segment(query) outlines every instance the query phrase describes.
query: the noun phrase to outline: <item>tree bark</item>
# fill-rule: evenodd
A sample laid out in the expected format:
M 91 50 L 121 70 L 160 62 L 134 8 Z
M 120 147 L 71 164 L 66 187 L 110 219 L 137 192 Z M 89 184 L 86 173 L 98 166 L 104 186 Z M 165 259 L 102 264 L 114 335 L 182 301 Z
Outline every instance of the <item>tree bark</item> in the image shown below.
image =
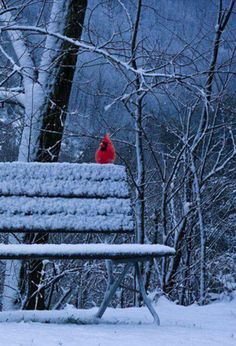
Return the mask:
M 52 91 L 48 98 L 43 117 L 43 123 L 39 140 L 39 148 L 37 154 L 36 161 L 45 162 L 54 162 L 58 161 L 65 122 L 66 118 L 70 95 L 74 74 L 76 67 L 77 56 L 79 48 L 63 40 L 61 51 L 61 57 L 58 61 L 56 72 L 55 83 Z M 71 38 L 80 39 L 82 34 L 82 31 L 87 4 L 87 0 L 72 0 L 70 3 L 67 16 L 64 35 Z
M 43 123 L 39 140 L 39 148 L 37 154 L 36 161 L 43 162 L 54 162 L 58 161 L 63 133 L 69 101 L 77 59 L 78 47 L 73 46 L 63 40 L 61 51 L 61 59 L 59 59 L 56 69 L 55 83 L 50 94 L 49 95 L 43 116 Z M 87 0 L 72 0 L 70 3 L 66 20 L 64 35 L 77 39 L 81 38 L 87 4 Z M 43 266 L 42 261 L 31 261 L 28 280 L 29 280 L 29 289 L 26 309 L 45 309 L 45 299 L 44 292 L 41 292 L 40 295 L 36 295 L 32 296 L 32 294 L 37 287 L 41 280 Z M 48 242 L 49 238 L 48 234 L 37 234 L 35 237 L 36 242 L 43 243 Z

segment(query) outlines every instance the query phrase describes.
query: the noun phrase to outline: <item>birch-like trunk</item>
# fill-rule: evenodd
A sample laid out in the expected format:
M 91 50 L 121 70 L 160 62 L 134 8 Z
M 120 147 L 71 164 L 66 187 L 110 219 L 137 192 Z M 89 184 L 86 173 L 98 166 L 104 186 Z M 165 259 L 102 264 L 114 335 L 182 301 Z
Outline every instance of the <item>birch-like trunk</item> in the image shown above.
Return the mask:
M 33 113 L 34 85 L 35 82 L 33 73 L 34 69 L 34 65 L 23 37 L 22 33 L 17 31 L 9 32 L 9 37 L 12 43 L 13 48 L 17 58 L 16 66 L 20 66 L 24 75 L 23 83 L 24 91 L 24 97 L 23 101 L 25 113 L 25 118 L 24 122 L 29 125 L 32 121 L 31 116 Z M 20 306 L 20 287 L 19 287 L 21 263 L 18 261 L 6 261 L 4 284 L 2 303 L 3 310 L 11 310 L 15 309 Z M 22 242 L 23 238 L 23 234 L 20 234 L 16 237 L 10 234 L 8 240 L 9 243 L 17 243 Z M 5 21 L 11 23 L 11 18 L 10 13 L 6 13 L 4 17 Z M 28 142 L 31 141 L 31 137 L 29 131 L 28 132 L 29 127 L 27 125 L 26 127 L 28 134 Z M 24 160 L 28 161 L 28 152 L 26 149 L 24 157 Z
M 25 117 L 23 131 L 20 146 L 18 160 L 21 161 L 35 161 L 37 157 L 37 153 L 39 149 L 39 145 L 44 115 L 50 101 L 51 94 L 53 93 L 55 81 L 58 71 L 58 66 L 61 59 L 58 58 L 62 52 L 63 41 L 49 35 L 46 38 L 44 50 L 38 70 L 38 77 L 30 83 L 26 82 L 24 86 L 25 94 Z M 68 17 L 68 11 L 72 1 L 58 0 L 54 0 L 51 11 L 50 21 L 47 30 L 53 32 L 64 33 Z M 54 64 L 56 60 L 58 64 Z

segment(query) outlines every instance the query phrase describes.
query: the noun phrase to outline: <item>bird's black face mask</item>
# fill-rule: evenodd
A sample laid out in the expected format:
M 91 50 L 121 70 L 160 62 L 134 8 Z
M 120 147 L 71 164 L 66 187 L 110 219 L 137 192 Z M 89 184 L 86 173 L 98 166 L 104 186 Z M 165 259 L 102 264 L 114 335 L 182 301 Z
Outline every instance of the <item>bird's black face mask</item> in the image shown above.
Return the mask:
M 102 141 L 100 145 L 100 150 L 102 151 L 106 151 L 108 144 L 106 141 Z

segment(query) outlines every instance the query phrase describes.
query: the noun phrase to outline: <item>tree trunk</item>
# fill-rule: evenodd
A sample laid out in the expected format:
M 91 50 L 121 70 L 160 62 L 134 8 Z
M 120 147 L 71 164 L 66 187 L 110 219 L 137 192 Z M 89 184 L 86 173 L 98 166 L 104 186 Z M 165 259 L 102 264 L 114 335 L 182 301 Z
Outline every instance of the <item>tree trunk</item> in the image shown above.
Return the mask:
M 144 158 L 143 135 L 142 123 L 143 121 L 143 100 L 144 94 L 140 91 L 141 83 L 140 76 L 137 75 L 134 81 L 134 87 L 136 91 L 135 110 L 134 114 L 135 128 L 135 137 L 136 159 L 137 176 L 136 181 L 136 197 L 135 210 L 136 232 L 136 242 L 143 244 L 145 240 L 145 169 Z M 137 39 L 141 16 L 142 4 L 142 0 L 137 1 L 137 10 L 134 24 L 133 28 L 131 44 L 131 64 L 134 69 L 138 68 L 136 60 L 136 51 L 138 43 Z M 139 293 L 135 295 L 135 305 L 140 306 L 142 300 Z M 134 283 L 135 289 L 138 284 L 137 277 L 135 273 L 135 281 Z M 140 269 L 143 274 L 143 264 Z
M 39 148 L 37 154 L 36 161 L 45 162 L 54 162 L 58 161 L 65 122 L 66 118 L 70 95 L 74 74 L 76 67 L 77 56 L 79 48 L 72 45 L 67 42 L 63 41 L 61 52 L 61 57 L 58 61 L 56 68 L 55 84 L 54 85 L 50 95 L 49 95 L 43 116 L 43 123 L 39 140 Z M 87 4 L 87 0 L 72 0 L 69 5 L 64 34 L 65 36 L 77 39 L 81 38 L 82 31 Z
M 55 83 L 50 95 L 49 95 L 43 116 L 43 123 L 39 140 L 39 148 L 37 154 L 36 161 L 43 162 L 54 162 L 58 161 L 63 133 L 69 101 L 72 84 L 77 61 L 78 47 L 73 46 L 63 40 L 61 52 L 61 58 L 58 62 L 56 69 Z M 87 0 L 78 0 L 74 1 L 72 0 L 69 5 L 65 28 L 64 35 L 77 39 L 81 38 L 87 4 Z M 38 295 L 31 296 L 41 281 L 42 261 L 32 261 L 30 268 L 28 280 L 29 280 L 29 289 L 28 296 L 29 298 L 26 305 L 26 309 L 37 309 L 41 310 L 45 308 L 45 298 L 43 290 L 38 297 Z M 41 235 L 36 235 L 36 242 L 44 243 L 48 242 L 48 234 Z
M 25 112 L 27 113 L 25 127 L 23 133 L 19 156 L 19 160 L 46 162 L 54 162 L 58 160 L 66 117 L 76 64 L 78 51 L 78 47 L 70 45 L 64 41 L 60 42 L 59 46 L 54 46 L 55 42 L 49 36 L 45 48 L 42 59 L 47 64 L 43 68 L 44 70 L 39 77 L 39 80 L 31 81 L 31 85 L 27 89 L 31 88 L 32 97 L 29 97 L 29 92 L 25 92 L 26 98 L 34 100 L 33 109 L 28 111 L 26 106 Z M 42 270 L 43 266 L 42 261 L 32 261 L 26 270 L 22 262 L 16 261 L 7 261 L 6 270 L 5 286 L 3 296 L 3 309 L 6 310 L 21 307 L 28 309 L 45 309 L 45 304 L 44 293 L 41 289 L 40 295 L 33 295 L 42 279 Z M 81 37 L 87 4 L 87 0 L 71 0 L 66 3 L 67 12 L 65 18 L 64 23 L 59 23 L 59 28 L 62 28 L 61 33 L 71 38 L 80 39 Z M 18 241 L 22 242 L 44 243 L 48 241 L 48 234 L 32 234 L 28 235 L 22 235 Z M 60 8 L 65 4 L 54 0 L 53 6 Z M 63 14 L 59 13 L 53 16 L 63 17 Z M 25 104 L 30 104 L 32 106 L 30 101 L 26 99 Z M 21 299 L 22 294 L 26 296 L 24 300 Z M 57 60 L 57 65 L 53 65 L 55 59 Z M 41 84 L 45 89 L 43 94 Z M 53 69 L 49 71 L 52 63 Z M 58 52 L 56 56 L 54 52 Z

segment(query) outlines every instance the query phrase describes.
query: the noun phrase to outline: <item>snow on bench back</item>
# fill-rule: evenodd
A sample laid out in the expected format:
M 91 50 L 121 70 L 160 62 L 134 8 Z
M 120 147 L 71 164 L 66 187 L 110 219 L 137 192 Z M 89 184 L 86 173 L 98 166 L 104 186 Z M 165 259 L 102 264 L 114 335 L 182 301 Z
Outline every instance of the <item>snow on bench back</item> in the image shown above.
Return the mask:
M 125 167 L 111 164 L 104 165 L 94 164 L 51 163 L 28 163 L 14 162 L 12 163 L 0 163 L 0 195 L 21 196 L 72 197 L 108 197 L 129 198 L 129 194 L 127 186 Z
M 132 232 L 134 227 L 126 173 L 124 166 L 112 165 L 56 163 L 27 163 L 15 162 L 13 163 L 0 163 L 0 232 L 7 232 L 37 231 L 56 232 Z

